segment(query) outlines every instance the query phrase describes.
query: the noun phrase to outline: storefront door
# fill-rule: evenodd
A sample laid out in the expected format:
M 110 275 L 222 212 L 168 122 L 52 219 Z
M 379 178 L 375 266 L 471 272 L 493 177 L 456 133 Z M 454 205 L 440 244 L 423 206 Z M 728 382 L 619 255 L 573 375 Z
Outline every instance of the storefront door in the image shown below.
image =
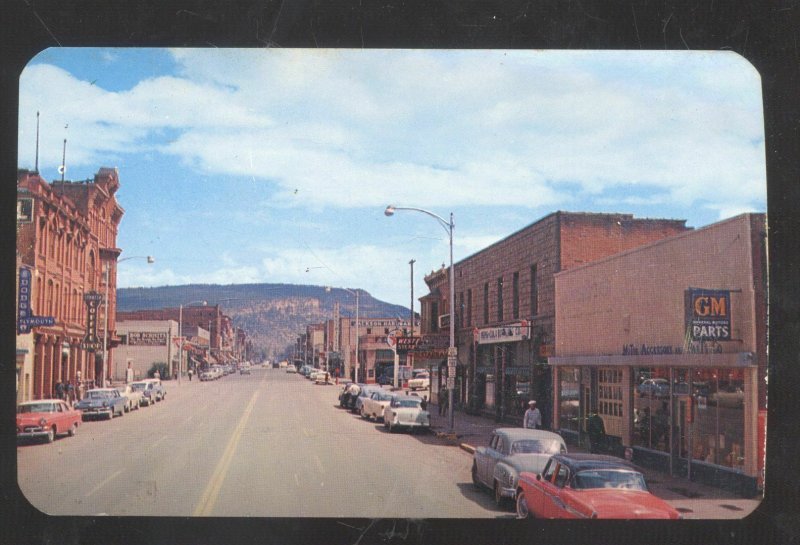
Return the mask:
M 688 478 L 690 470 L 689 454 L 691 450 L 690 440 L 691 436 L 692 404 L 688 371 L 684 369 L 673 369 L 673 378 L 671 388 L 672 393 L 670 450 L 672 475 Z

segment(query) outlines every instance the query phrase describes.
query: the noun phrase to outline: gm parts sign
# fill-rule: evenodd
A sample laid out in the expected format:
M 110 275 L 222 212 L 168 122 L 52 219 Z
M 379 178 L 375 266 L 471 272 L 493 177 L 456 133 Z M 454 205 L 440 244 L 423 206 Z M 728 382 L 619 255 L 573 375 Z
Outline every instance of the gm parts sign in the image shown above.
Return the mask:
M 690 288 L 686 292 L 686 303 L 687 333 L 691 340 L 731 340 L 731 299 L 729 290 L 714 290 Z

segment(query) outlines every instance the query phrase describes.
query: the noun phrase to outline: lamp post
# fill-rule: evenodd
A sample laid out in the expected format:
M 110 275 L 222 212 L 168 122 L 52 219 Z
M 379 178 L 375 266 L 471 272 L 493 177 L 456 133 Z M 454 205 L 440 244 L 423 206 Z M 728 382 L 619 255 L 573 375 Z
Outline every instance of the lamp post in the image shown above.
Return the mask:
M 183 349 L 184 341 L 182 337 L 182 315 L 183 307 L 198 304 L 202 306 L 206 306 L 208 301 L 202 300 L 198 301 L 195 301 L 183 304 L 180 305 L 179 310 L 179 351 L 178 374 L 178 384 L 181 385 L 181 380 L 183 357 Z
M 449 222 L 440 216 L 434 213 L 424 209 L 412 207 L 403 207 L 388 205 L 384 212 L 386 216 L 391 217 L 398 210 L 407 210 L 420 212 L 428 215 L 436 219 L 449 235 L 449 252 L 450 256 L 449 279 L 449 292 L 450 305 L 449 333 L 448 366 L 449 370 L 453 368 L 457 355 L 457 350 L 455 346 L 455 321 L 454 317 L 455 303 L 454 281 L 453 258 L 453 231 L 454 227 L 453 214 L 451 211 Z M 448 380 L 453 386 L 448 388 L 448 412 L 450 433 L 454 428 L 453 398 L 454 390 L 454 381 L 455 377 L 450 377 L 448 372 Z
M 102 379 L 101 388 L 106 386 L 108 370 L 108 364 L 107 360 L 108 352 L 108 322 L 109 306 L 108 302 L 109 298 L 110 268 L 107 264 L 103 269 L 105 286 L 104 305 L 104 324 L 103 347 L 103 356 Z M 117 264 L 132 259 L 146 259 L 148 264 L 153 264 L 156 260 L 151 256 L 130 256 L 116 261 Z
M 359 357 L 359 294 L 358 290 L 354 291 L 346 288 L 339 288 L 355 296 L 356 300 L 356 319 L 355 352 L 355 361 L 354 382 L 358 383 Z M 331 288 L 327 286 L 326 291 L 330 292 Z

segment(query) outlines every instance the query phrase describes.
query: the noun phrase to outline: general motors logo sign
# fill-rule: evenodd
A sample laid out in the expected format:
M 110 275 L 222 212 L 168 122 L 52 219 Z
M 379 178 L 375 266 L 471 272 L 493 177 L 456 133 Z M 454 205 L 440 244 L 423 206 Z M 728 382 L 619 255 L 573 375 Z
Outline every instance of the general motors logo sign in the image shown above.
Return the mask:
M 731 340 L 731 305 L 730 290 L 689 289 L 686 293 L 686 311 L 688 332 L 692 340 Z

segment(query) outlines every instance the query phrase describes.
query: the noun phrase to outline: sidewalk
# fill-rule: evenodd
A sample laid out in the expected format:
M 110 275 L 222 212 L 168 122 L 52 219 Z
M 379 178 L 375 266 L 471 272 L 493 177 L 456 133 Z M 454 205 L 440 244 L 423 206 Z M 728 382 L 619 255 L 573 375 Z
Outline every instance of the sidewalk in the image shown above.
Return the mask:
M 760 499 L 744 499 L 726 491 L 648 468 L 641 468 L 644 474 L 651 492 L 668 502 L 688 519 L 737 519 L 745 517 L 760 504 Z M 477 415 L 470 415 L 458 410 L 454 411 L 453 429 L 451 434 L 448 415 L 439 415 L 438 404 L 429 404 L 432 431 L 442 444 L 458 446 L 470 456 L 477 447 L 487 447 L 493 429 L 500 427 L 517 427 L 511 424 L 495 422 L 494 418 Z M 588 452 L 587 446 L 568 445 L 570 452 Z

